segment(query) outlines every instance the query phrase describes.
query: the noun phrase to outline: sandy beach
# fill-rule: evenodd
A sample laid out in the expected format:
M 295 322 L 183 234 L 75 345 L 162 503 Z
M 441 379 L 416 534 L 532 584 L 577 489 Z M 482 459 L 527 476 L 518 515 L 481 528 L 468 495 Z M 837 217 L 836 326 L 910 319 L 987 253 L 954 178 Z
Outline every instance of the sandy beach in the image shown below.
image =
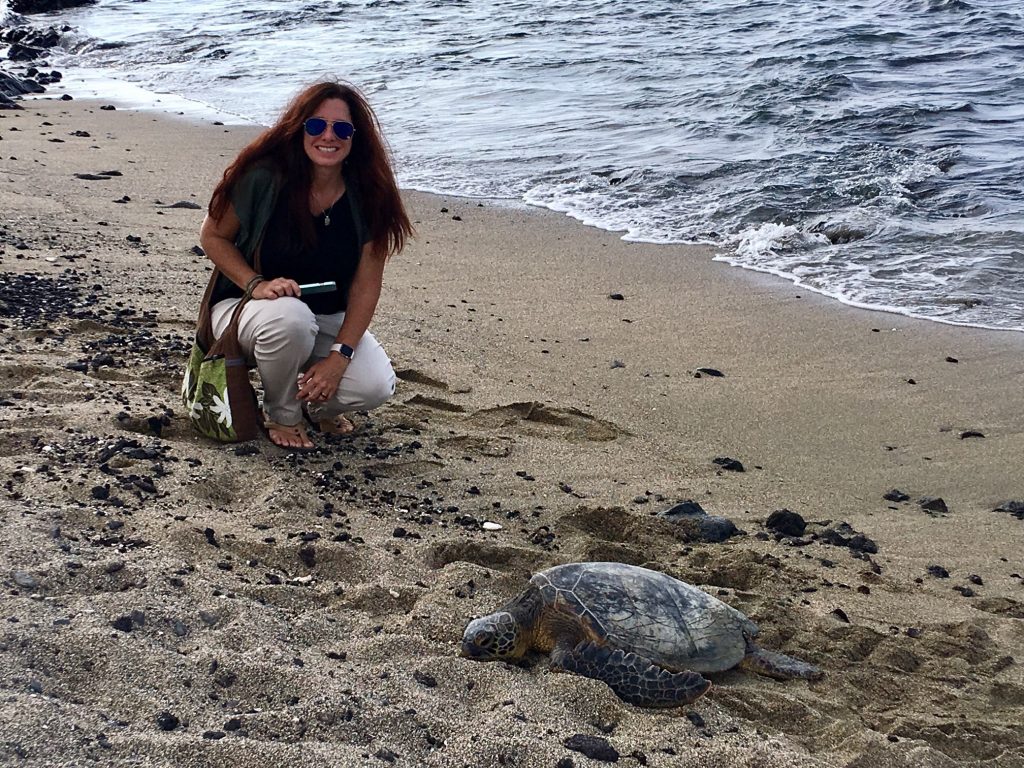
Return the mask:
M 2 628 L 0 632 L 0 764 L 16 766 L 571 766 L 843 766 L 849 768 L 1021 768 L 1024 757 L 1024 334 L 948 326 L 851 308 L 774 278 L 725 266 L 701 247 L 635 244 L 553 213 L 506 202 L 406 193 L 418 237 L 389 267 L 374 328 L 401 377 L 394 401 L 358 420 L 354 437 L 316 437 L 317 451 L 293 455 L 262 440 L 230 447 L 199 438 L 183 416 L 178 392 L 209 262 L 195 249 L 207 199 L 223 169 L 256 130 L 48 97 L 0 114 L 0 428 Z M 459 658 L 464 624 L 518 594 L 536 569 L 581 560 L 641 564 L 703 587 L 758 622 L 763 645 L 820 665 L 824 680 L 780 682 L 737 670 L 714 675 L 712 691 L 688 708 L 651 712 L 622 703 L 602 682 L 550 672 L 543 657 L 517 666 Z M 687 499 L 736 525 L 737 535 L 711 542 L 698 525 L 657 515 Z M 807 529 L 786 534 L 767 521 L 779 509 L 800 515 Z M 589 755 L 566 746 L 582 734 L 609 748 Z

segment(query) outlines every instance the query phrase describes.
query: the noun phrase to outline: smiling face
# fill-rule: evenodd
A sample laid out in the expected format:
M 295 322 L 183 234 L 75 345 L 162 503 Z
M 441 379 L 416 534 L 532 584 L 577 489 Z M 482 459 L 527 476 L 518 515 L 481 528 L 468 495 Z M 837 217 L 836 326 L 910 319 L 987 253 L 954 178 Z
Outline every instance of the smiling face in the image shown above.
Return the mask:
M 343 99 L 329 98 L 320 103 L 309 117 L 317 117 L 328 121 L 328 127 L 318 136 L 311 136 L 303 130 L 303 141 L 304 151 L 314 165 L 324 168 L 340 167 L 350 152 L 353 139 L 341 140 L 333 132 L 333 122 L 338 121 L 353 122 L 349 106 Z

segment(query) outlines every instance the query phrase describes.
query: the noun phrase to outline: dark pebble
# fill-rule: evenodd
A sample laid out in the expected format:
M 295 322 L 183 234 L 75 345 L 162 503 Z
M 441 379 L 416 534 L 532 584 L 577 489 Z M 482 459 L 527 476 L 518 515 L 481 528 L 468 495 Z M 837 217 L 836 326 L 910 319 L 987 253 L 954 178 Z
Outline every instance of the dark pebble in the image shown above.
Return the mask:
M 624 301 L 625 297 L 622 293 L 612 293 L 608 295 L 609 299 L 617 301 Z
M 133 627 L 133 624 L 131 616 L 121 616 L 110 623 L 114 629 L 126 633 L 131 631 Z
M 921 628 L 913 627 L 909 627 L 905 632 L 906 635 L 911 638 L 917 638 L 921 636 L 922 632 Z
M 732 521 L 724 517 L 716 515 L 709 515 L 699 521 L 699 529 L 700 539 L 705 542 L 712 543 L 720 543 L 725 541 L 734 536 L 740 535 L 744 535 L 744 532 L 738 528 Z
M 701 367 L 696 369 L 695 376 L 699 378 L 702 375 L 714 377 L 725 377 L 724 373 L 717 369 L 708 367 Z
M 942 497 L 923 497 L 918 501 L 921 508 L 927 511 L 942 514 L 948 513 L 948 508 Z
M 845 612 L 841 608 L 837 608 L 830 612 L 834 616 L 843 623 L 850 624 L 850 620 Z
M 706 512 L 699 503 L 691 499 L 687 499 L 678 503 L 666 510 L 661 511 L 657 513 L 658 516 L 671 519 L 683 517 L 690 518 L 701 518 L 707 516 Z M 646 501 L 648 497 L 642 497 Z M 639 501 L 639 498 L 633 501 Z
M 1024 520 L 1024 501 L 1009 500 L 1000 504 L 994 511 L 1002 512 L 1006 512 L 1012 515 L 1018 519 Z
M 714 464 L 721 466 L 724 470 L 739 472 L 744 472 L 745 468 L 741 462 L 735 459 L 727 457 L 716 457 L 713 461 Z
M 202 735 L 202 739 L 213 740 L 219 740 L 225 738 L 227 734 L 223 731 L 215 730 L 211 730 L 209 731 L 205 731 Z
M 394 752 L 386 748 L 381 748 L 375 753 L 375 757 L 383 761 L 390 763 L 395 763 L 399 756 Z
M 806 522 L 802 516 L 787 509 L 783 508 L 772 512 L 767 519 L 765 523 L 766 527 L 784 535 L 791 536 L 802 536 L 806 529 Z
M 156 723 L 161 730 L 168 731 L 172 731 L 179 727 L 181 721 L 176 716 L 166 711 L 157 714 Z
M 841 523 L 835 528 L 824 531 L 819 537 L 822 542 L 830 545 L 844 547 L 856 552 L 871 554 L 877 554 L 878 548 L 875 542 L 863 534 L 856 531 L 846 523 Z
M 566 748 L 580 753 L 591 759 L 606 762 L 617 762 L 621 754 L 606 740 L 601 737 L 583 734 L 576 734 L 566 739 L 564 743 Z
M 435 677 L 422 671 L 416 670 L 413 676 L 416 681 L 417 682 L 427 688 L 433 688 L 437 686 L 437 681 Z
M 947 569 L 939 565 L 929 565 L 927 569 L 928 574 L 936 578 L 949 578 L 950 575 Z
M 235 717 L 230 719 L 224 724 L 223 729 L 228 732 L 231 732 L 241 730 L 242 722 L 240 718 Z
M 597 721 L 592 723 L 592 725 L 604 734 L 612 734 L 617 727 L 618 723 L 614 721 Z
M 892 489 L 883 495 L 883 499 L 894 502 L 901 502 L 908 501 L 910 497 L 905 493 L 897 489 Z
M 953 588 L 953 589 L 968 598 L 976 596 L 975 591 L 969 587 L 965 586 L 957 586 Z
M 975 430 L 967 430 L 960 433 L 960 439 L 977 438 L 984 438 L 985 436 L 982 432 Z
M 700 714 L 694 711 L 688 711 L 686 714 L 687 719 L 697 728 L 702 728 L 706 727 L 706 722 Z

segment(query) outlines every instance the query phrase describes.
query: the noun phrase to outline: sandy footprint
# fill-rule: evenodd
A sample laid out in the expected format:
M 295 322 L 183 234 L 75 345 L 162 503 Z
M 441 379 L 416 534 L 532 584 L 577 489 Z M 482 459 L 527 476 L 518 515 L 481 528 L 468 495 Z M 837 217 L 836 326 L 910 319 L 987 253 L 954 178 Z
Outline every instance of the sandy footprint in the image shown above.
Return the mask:
M 517 427 L 528 433 L 544 434 L 546 429 L 559 431 L 570 441 L 586 441 L 603 442 L 613 440 L 620 436 L 627 435 L 627 431 L 609 421 L 602 420 L 575 408 L 557 408 L 534 401 L 515 403 L 477 411 L 471 415 L 471 421 L 481 427 L 494 428 Z
M 449 390 L 449 386 L 446 382 L 432 377 L 424 372 L 415 369 L 407 368 L 395 370 L 396 377 L 405 382 L 418 384 L 446 391 Z

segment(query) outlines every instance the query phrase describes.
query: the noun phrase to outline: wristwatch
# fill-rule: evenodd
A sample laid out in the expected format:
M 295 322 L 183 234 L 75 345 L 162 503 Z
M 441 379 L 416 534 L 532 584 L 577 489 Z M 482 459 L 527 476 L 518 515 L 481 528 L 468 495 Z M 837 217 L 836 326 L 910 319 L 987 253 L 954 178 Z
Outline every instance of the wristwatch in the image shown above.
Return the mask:
M 352 360 L 354 353 L 354 349 L 349 345 L 342 343 L 335 343 L 330 347 L 330 351 L 337 352 L 342 356 L 350 360 Z

